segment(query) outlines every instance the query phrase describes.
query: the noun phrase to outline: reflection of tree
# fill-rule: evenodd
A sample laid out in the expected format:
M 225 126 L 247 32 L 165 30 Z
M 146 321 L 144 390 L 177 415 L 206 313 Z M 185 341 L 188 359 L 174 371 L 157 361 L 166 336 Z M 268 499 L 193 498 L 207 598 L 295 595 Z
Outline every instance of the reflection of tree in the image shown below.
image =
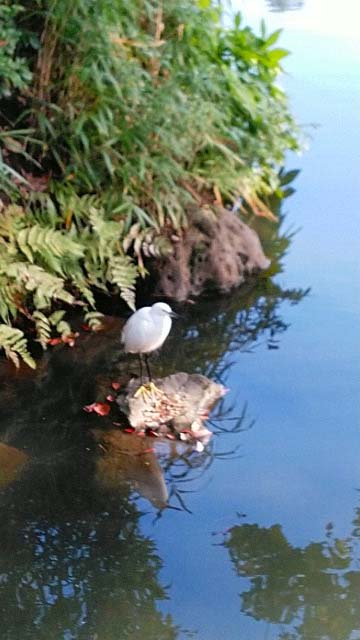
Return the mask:
M 305 2 L 302 0 L 267 0 L 267 3 L 271 9 L 271 10 L 276 11 L 300 10 Z
M 270 350 L 278 348 L 278 336 L 287 329 L 288 325 L 281 315 L 281 308 L 284 303 L 297 304 L 307 295 L 308 290 L 298 289 L 284 289 L 268 274 L 261 274 L 228 296 L 216 295 L 203 300 L 201 304 L 188 308 L 181 321 L 175 323 L 170 337 L 163 347 L 160 363 L 161 374 L 166 374 L 171 370 L 184 370 L 190 373 L 197 372 L 220 379 L 232 362 L 232 353 L 251 350 L 261 341 L 265 342 Z M 277 229 L 267 227 L 260 221 L 257 226 L 261 233 L 267 254 L 272 258 L 271 275 L 275 276 L 282 271 L 281 261 L 289 246 L 292 238 L 279 235 Z
M 162 564 L 153 542 L 140 533 L 139 524 L 140 515 L 135 504 L 131 503 L 125 489 L 113 495 L 96 491 L 91 479 L 93 468 L 85 458 L 72 461 L 63 460 L 60 464 L 33 466 L 12 489 L 0 494 L 0 603 L 2 640 L 34 639 L 57 640 L 65 638 L 89 640 L 125 639 L 138 640 L 145 638 L 171 640 L 177 637 L 178 631 L 170 618 L 158 612 L 157 603 L 166 597 L 166 592 L 159 582 L 158 573 Z
M 221 378 L 232 360 L 232 353 L 240 350 L 244 352 L 250 350 L 262 339 L 267 342 L 268 348 L 278 348 L 277 336 L 286 330 L 288 326 L 279 313 L 280 307 L 285 300 L 295 304 L 302 299 L 305 292 L 296 290 L 286 291 L 270 281 L 265 279 L 244 290 L 234 293 L 231 298 L 205 300 L 201 306 L 189 310 L 186 320 L 174 328 L 173 334 L 166 345 L 162 356 L 163 368 L 165 372 L 171 364 L 177 371 L 180 367 L 188 372 L 199 372 L 211 377 Z
M 224 544 L 228 548 L 231 559 L 239 576 L 250 580 L 250 588 L 241 595 L 242 611 L 256 619 L 283 625 L 283 631 L 278 637 L 284 640 L 349 640 L 354 638 L 354 631 L 360 632 L 360 609 L 359 605 L 360 577 L 359 562 L 360 510 L 358 510 L 354 525 L 354 530 L 349 538 L 342 540 L 333 537 L 332 525 L 328 525 L 326 541 L 308 544 L 305 548 L 293 547 L 285 537 L 280 526 L 276 525 L 269 528 L 262 528 L 257 525 L 246 524 L 235 526 L 231 529 Z

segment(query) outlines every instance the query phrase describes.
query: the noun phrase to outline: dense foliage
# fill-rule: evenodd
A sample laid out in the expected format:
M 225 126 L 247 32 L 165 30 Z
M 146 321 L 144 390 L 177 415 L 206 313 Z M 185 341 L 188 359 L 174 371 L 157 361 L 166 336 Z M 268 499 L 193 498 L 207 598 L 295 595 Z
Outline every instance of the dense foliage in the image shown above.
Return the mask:
M 131 0 L 19 0 L 18 4 L 5 0 L 1 1 L 0 68 L 0 188 L 3 200 L 0 224 L 0 315 L 4 324 L 0 329 L 0 343 L 11 355 L 19 353 L 31 364 L 22 332 L 13 326 L 21 314 L 33 322 L 42 345 L 47 344 L 41 329 L 47 322 L 46 335 L 52 332 L 51 314 L 62 305 L 83 304 L 87 313 L 95 309 L 94 290 L 118 290 L 131 307 L 134 302 L 134 284 L 138 272 L 143 273 L 142 252 L 156 252 L 170 249 L 161 236 L 164 229 L 186 226 L 188 203 L 204 200 L 230 203 L 240 199 L 257 214 L 272 217 L 264 198 L 279 188 L 278 171 L 287 150 L 297 148 L 297 129 L 288 109 L 287 98 L 277 82 L 286 51 L 276 46 L 279 31 L 267 36 L 263 25 L 259 36 L 242 24 L 240 14 L 235 16 L 233 27 L 224 28 L 221 6 L 210 0 Z M 70 329 L 61 323 L 60 334 Z

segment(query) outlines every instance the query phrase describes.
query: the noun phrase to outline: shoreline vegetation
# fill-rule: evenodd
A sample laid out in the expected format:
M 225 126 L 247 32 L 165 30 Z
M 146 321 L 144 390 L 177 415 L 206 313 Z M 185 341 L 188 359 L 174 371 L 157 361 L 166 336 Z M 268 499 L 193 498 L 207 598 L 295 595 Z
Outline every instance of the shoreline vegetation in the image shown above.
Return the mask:
M 85 323 L 94 330 L 102 320 L 96 304 L 99 294 L 116 295 L 134 309 L 137 279 L 147 277 L 150 263 L 170 258 L 188 228 L 195 208 L 201 212 L 238 208 L 241 219 L 259 216 L 277 229 L 276 217 L 270 204 L 274 194 L 278 200 L 287 195 L 292 174 L 281 173 L 286 151 L 300 149 L 300 133 L 290 111 L 286 95 L 278 83 L 283 58 L 289 53 L 278 45 L 279 31 L 268 34 L 263 23 L 258 34 L 242 23 L 241 14 L 235 14 L 232 25 L 224 27 L 224 15 L 221 3 L 204 0 L 132 0 L 18 0 L 2 0 L 0 14 L 0 346 L 17 366 L 22 358 L 31 368 L 36 366 L 29 349 L 29 339 L 38 341 L 44 349 L 56 339 L 72 340 L 72 330 L 66 315 L 73 307 L 81 309 Z

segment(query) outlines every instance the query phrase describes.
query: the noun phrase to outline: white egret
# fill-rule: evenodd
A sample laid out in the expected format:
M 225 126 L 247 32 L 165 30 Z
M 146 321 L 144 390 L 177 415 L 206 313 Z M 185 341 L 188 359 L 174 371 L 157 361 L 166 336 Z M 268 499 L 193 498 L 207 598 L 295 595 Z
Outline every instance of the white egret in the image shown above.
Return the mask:
M 142 307 L 132 314 L 123 327 L 121 339 L 126 352 L 138 354 L 140 360 L 141 374 L 142 377 L 142 361 L 141 356 L 144 355 L 146 367 L 149 379 L 151 382 L 151 375 L 148 360 L 148 354 L 162 346 L 170 331 L 173 317 L 179 317 L 174 313 L 169 305 L 163 302 L 158 302 L 149 307 Z

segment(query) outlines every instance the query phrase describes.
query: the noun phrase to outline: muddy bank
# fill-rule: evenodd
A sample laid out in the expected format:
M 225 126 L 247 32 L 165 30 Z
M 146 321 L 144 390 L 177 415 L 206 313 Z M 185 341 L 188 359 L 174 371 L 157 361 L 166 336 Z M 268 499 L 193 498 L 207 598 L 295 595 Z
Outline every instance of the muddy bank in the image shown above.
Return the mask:
M 189 225 L 183 232 L 171 237 L 173 251 L 169 256 L 157 260 L 153 267 L 153 276 L 156 282 L 155 294 L 182 301 L 192 296 L 198 296 L 210 288 L 226 293 L 244 283 L 249 276 L 270 266 L 270 260 L 264 254 L 259 237 L 255 231 L 239 219 L 237 215 L 220 206 L 193 207 L 189 215 Z

